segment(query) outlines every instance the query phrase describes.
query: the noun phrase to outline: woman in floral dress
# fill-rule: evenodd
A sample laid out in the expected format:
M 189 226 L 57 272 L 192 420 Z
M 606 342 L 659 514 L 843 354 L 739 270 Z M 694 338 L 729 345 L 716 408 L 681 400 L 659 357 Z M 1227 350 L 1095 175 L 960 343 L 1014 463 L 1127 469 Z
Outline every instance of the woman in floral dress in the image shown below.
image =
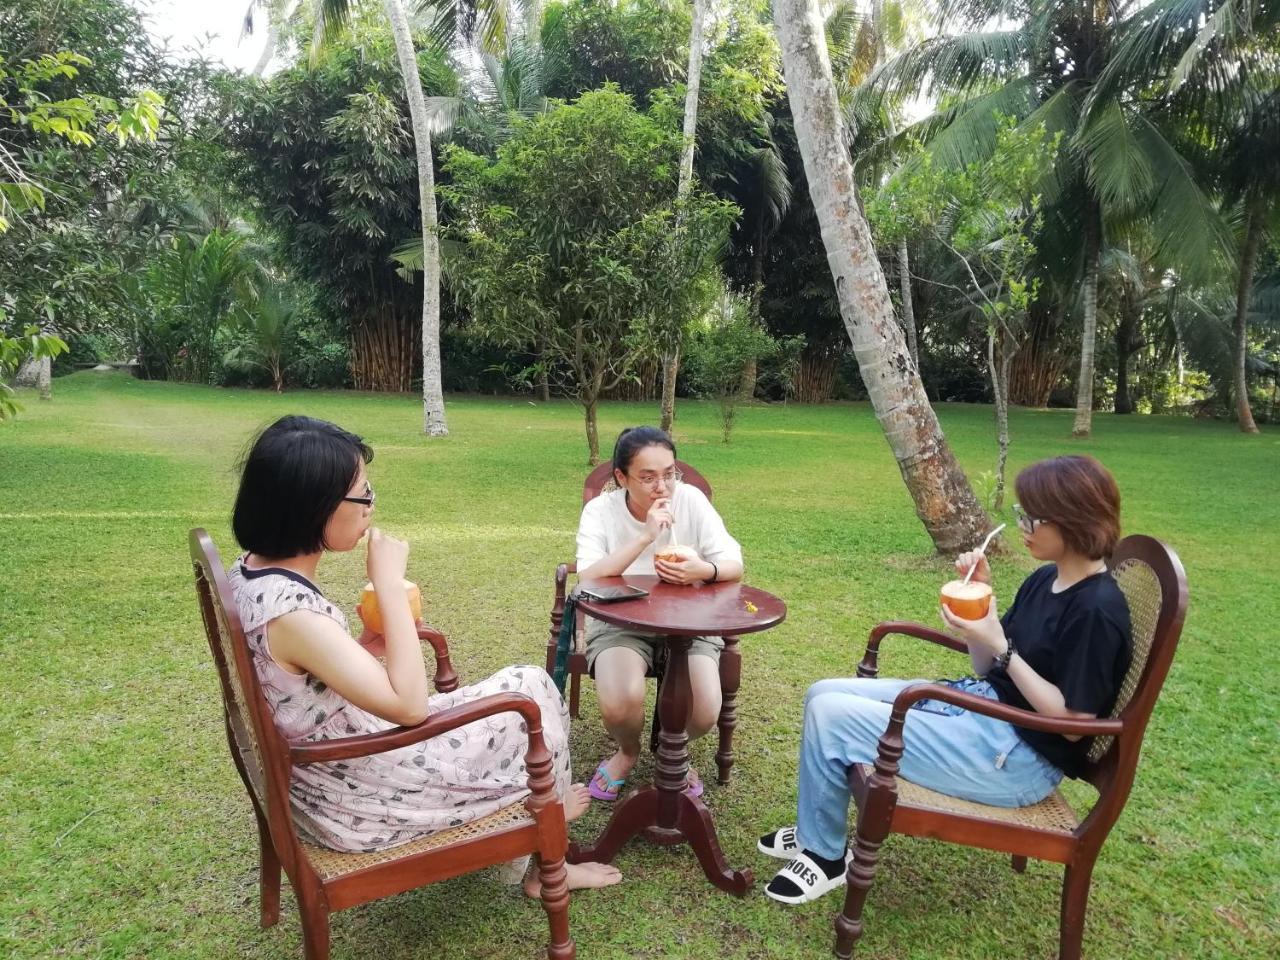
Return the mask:
M 281 734 L 291 740 L 321 740 L 383 731 L 494 693 L 512 691 L 530 695 L 541 707 L 544 734 L 568 820 L 580 815 L 589 801 L 583 784 L 570 785 L 567 708 L 549 676 L 537 666 L 511 666 L 482 681 L 447 694 L 429 695 L 427 668 L 403 584 L 409 546 L 370 527 L 375 497 L 364 470 L 373 453 L 360 438 L 328 422 L 292 415 L 272 424 L 257 438 L 245 460 L 233 517 L 234 534 L 245 551 L 229 571 L 229 579 L 263 690 Z M 291 783 L 292 805 L 299 830 L 321 845 L 344 851 L 378 851 L 484 817 L 529 796 L 524 758 L 528 729 L 518 714 L 504 712 L 412 746 L 345 761 L 294 767 Z M 352 551 L 367 534 L 367 573 L 382 611 L 385 666 L 348 632 L 344 615 L 316 586 L 316 570 L 325 551 Z M 570 888 L 607 886 L 622 879 L 615 867 L 581 863 L 567 866 Z M 537 896 L 537 874 L 529 871 L 525 891 Z

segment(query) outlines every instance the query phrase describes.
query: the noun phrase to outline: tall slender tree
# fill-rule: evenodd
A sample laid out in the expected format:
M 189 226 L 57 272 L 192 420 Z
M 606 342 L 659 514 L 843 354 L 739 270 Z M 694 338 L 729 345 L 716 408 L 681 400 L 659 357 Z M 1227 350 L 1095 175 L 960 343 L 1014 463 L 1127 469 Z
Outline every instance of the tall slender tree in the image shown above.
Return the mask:
M 448 432 L 442 388 L 440 342 L 440 261 L 430 124 L 408 18 L 401 0 L 384 0 L 384 9 L 392 31 L 409 108 L 415 146 L 422 228 L 424 284 L 422 318 L 423 408 L 423 432 L 428 436 L 446 436 Z M 323 35 L 345 23 L 350 16 L 350 0 L 317 0 L 317 35 Z
M 873 407 L 921 519 L 939 552 L 956 553 L 980 540 L 990 523 L 948 444 L 910 358 L 866 221 L 861 212 L 817 0 L 774 0 L 774 15 L 782 53 L 787 88 L 811 197 L 818 216 L 845 326 Z
M 708 0 L 693 0 L 683 125 L 683 142 L 676 198 L 682 202 L 689 194 L 692 187 L 699 93 L 701 81 L 703 37 L 706 12 Z M 678 342 L 664 360 L 660 426 L 665 431 L 671 431 L 674 419 L 676 381 L 678 373 L 680 346 Z

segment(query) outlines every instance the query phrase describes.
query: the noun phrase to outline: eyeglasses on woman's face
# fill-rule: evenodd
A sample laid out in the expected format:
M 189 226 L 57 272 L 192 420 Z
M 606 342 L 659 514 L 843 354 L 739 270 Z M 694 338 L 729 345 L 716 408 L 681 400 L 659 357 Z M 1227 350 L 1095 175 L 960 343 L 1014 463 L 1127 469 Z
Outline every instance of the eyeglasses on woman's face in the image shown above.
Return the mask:
M 650 473 L 646 472 L 633 476 L 629 475 L 632 481 L 648 489 L 655 489 L 661 484 L 672 488 L 678 477 L 677 471 L 672 469 L 661 473 Z
M 1019 530 L 1029 536 L 1033 535 L 1038 525 L 1042 524 L 1046 521 L 1037 518 L 1033 518 L 1028 515 L 1018 503 L 1013 503 L 1012 508 Z
M 368 508 L 373 508 L 376 498 L 376 496 L 369 482 L 366 480 L 364 486 L 364 495 L 360 496 L 347 496 L 343 497 L 343 501 L 359 504 Z

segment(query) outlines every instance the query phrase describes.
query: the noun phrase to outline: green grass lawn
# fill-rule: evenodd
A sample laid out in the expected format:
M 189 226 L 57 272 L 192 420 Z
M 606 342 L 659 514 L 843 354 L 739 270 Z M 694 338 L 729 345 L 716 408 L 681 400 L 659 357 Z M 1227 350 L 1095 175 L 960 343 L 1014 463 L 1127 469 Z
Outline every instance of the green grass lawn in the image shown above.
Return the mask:
M 281 924 L 258 930 L 256 836 L 248 801 L 226 751 L 216 682 L 195 604 L 186 540 L 190 527 L 207 526 L 229 559 L 236 551 L 228 530 L 237 456 L 255 428 L 289 411 L 333 419 L 372 443 L 380 525 L 412 542 L 408 574 L 422 585 L 428 617 L 448 634 L 464 683 L 512 662 L 543 662 L 554 564 L 572 558 L 585 456 L 580 414 L 571 404 L 462 397 L 448 403 L 450 438 L 425 442 L 414 398 L 350 393 L 268 393 L 144 383 L 119 375 L 87 373 L 57 381 L 52 404 L 26 393 L 23 417 L 0 428 L 0 797 L 0 954 L 10 957 L 302 958 L 297 912 L 287 888 Z M 1097 416 L 1092 442 L 1069 441 L 1070 411 L 1014 411 L 1011 472 L 1038 457 L 1085 449 L 1114 470 L 1124 495 L 1126 529 L 1160 536 L 1182 555 L 1192 596 L 1181 647 L 1150 727 L 1133 794 L 1096 867 L 1084 951 L 1089 958 L 1280 956 L 1280 790 L 1276 781 L 1280 702 L 1280 592 L 1275 571 L 1280 540 L 1280 435 L 1244 438 L 1229 424 L 1166 418 Z M 713 407 L 682 401 L 677 432 L 681 455 L 708 475 L 729 528 L 744 545 L 749 581 L 785 598 L 790 616 L 778 630 L 745 639 L 735 782 L 706 792 L 729 860 L 766 880 L 775 864 L 754 851 L 756 833 L 793 821 L 802 691 L 816 678 L 852 674 L 869 628 L 881 618 L 936 620 L 936 591 L 950 569 L 934 556 L 868 405 L 753 407 L 742 412 L 732 445 L 721 445 Z M 884 848 L 859 956 L 867 958 L 1055 957 L 1061 867 L 1034 861 L 1021 877 L 997 854 L 893 836 Z M 625 884 L 575 897 L 570 916 L 581 957 L 827 957 L 839 898 L 789 910 L 756 893 L 739 901 L 706 884 L 689 852 L 631 843 L 618 858 Z M 541 908 L 480 874 L 334 915 L 334 958 L 539 958 L 547 932 Z M 995 461 L 990 409 L 952 404 L 938 411 L 963 466 L 975 476 Z M 945 651 L 903 639 L 885 647 L 885 675 L 957 676 L 968 664 Z M 608 746 L 588 688 L 573 739 L 576 774 L 585 779 Z M 330 558 L 320 570 L 328 594 L 354 610 L 364 554 Z M 606 405 L 600 436 L 657 417 L 654 405 Z M 996 562 L 997 593 L 1007 601 L 1032 562 L 1019 552 Z M 597 809 L 571 828 L 575 838 L 590 838 L 605 821 Z M 694 746 L 694 762 L 712 773 L 713 737 Z

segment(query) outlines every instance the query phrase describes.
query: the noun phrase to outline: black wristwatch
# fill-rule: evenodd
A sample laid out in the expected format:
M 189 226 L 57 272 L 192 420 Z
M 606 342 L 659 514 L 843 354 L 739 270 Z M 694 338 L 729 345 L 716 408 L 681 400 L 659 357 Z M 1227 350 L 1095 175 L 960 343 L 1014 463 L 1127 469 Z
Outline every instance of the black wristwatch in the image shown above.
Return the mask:
M 992 667 L 1001 669 L 1007 671 L 1008 666 L 1011 658 L 1015 652 L 1015 647 L 1012 638 L 1006 636 L 1007 647 L 1004 653 L 995 657 L 993 661 Z

